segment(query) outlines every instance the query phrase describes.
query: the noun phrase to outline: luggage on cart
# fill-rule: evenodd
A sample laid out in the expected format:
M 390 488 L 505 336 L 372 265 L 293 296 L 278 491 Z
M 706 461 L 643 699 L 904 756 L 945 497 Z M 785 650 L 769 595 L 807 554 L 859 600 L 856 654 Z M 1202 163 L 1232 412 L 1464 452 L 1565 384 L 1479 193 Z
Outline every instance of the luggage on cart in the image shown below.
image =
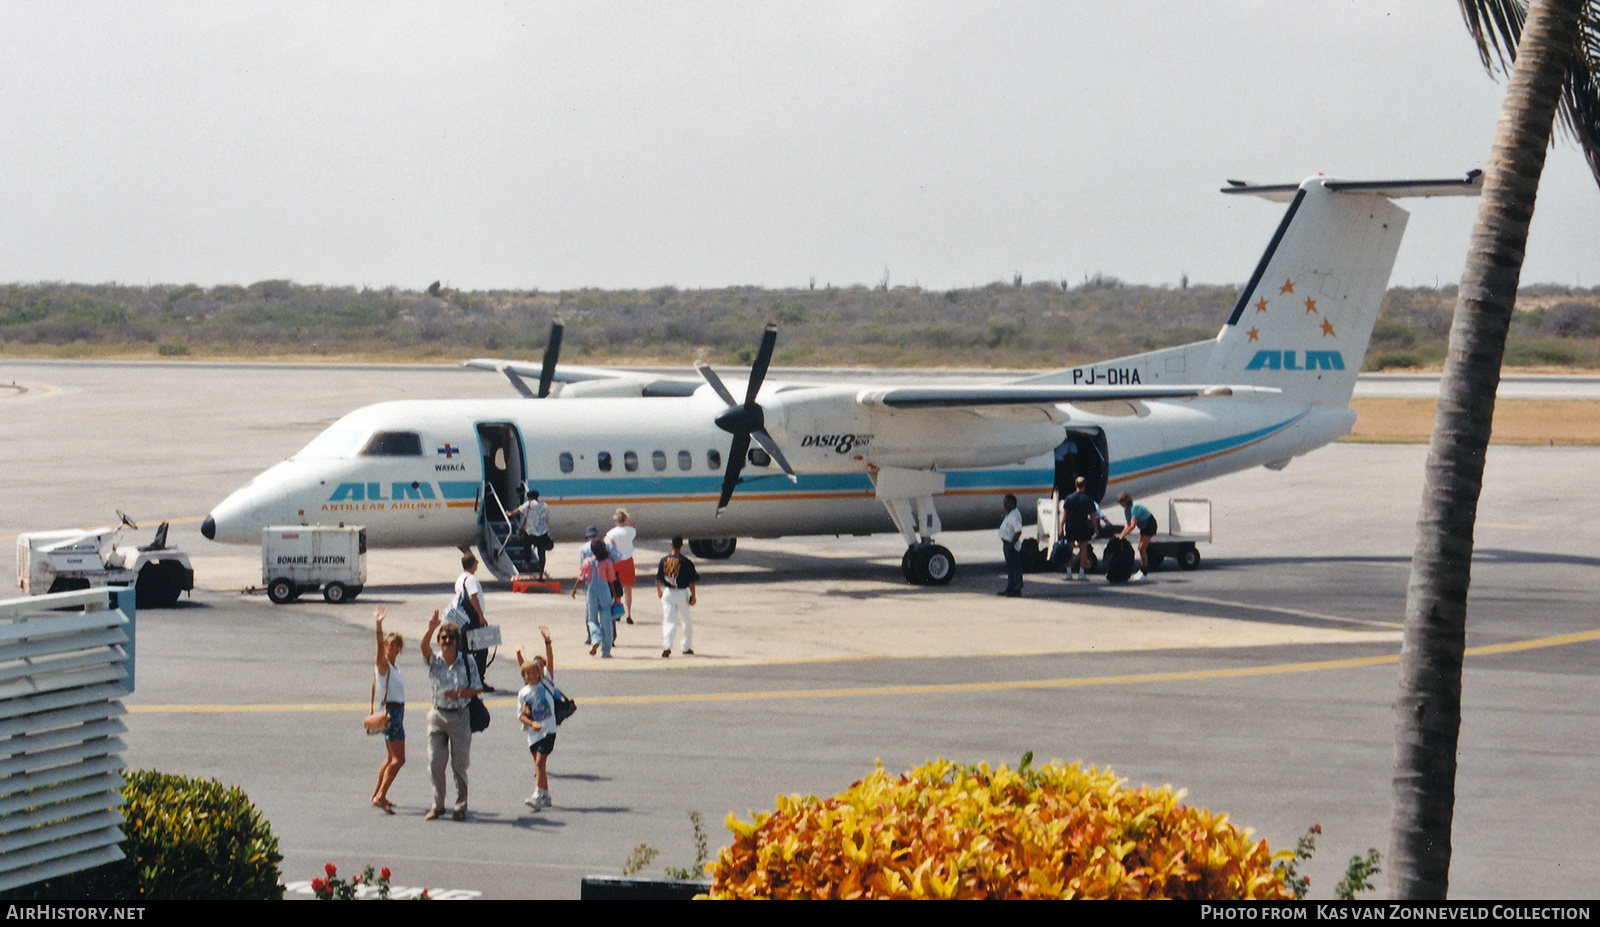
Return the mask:
M 1125 539 L 1114 537 L 1108 541 L 1102 557 L 1102 562 L 1107 580 L 1112 583 L 1122 583 L 1127 581 L 1137 569 L 1139 563 L 1138 556 L 1132 544 Z

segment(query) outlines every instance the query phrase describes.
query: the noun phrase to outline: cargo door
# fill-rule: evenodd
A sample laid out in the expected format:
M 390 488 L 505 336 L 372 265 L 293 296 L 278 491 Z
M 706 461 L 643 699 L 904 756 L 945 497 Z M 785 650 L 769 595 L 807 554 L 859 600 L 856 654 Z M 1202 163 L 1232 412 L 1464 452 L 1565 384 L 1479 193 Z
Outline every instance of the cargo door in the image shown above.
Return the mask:
M 1073 493 L 1076 478 L 1083 477 L 1086 483 L 1086 491 L 1094 500 L 1102 500 L 1108 484 L 1108 458 L 1105 434 L 1101 428 L 1069 428 L 1064 442 L 1055 450 L 1055 489 L 1058 499 Z

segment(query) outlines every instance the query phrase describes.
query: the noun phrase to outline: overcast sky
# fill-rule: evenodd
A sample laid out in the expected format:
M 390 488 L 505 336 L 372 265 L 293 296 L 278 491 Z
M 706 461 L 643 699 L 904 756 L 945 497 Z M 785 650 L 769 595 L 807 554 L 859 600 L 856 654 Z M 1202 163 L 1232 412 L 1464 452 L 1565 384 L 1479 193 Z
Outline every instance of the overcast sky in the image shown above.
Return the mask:
M 526 289 L 842 285 L 889 282 L 947 289 L 1012 278 L 1079 281 L 1098 272 L 1138 283 L 1243 283 L 1281 216 L 1282 205 L 1216 193 L 1226 178 L 1288 183 L 1319 172 L 1360 179 L 1458 176 L 1485 163 L 1505 85 L 1484 74 L 1452 0 L 1161 0 L 1157 2 L 486 2 L 107 2 L 0 0 L 6 50 L 0 58 L 0 282 L 245 283 L 276 278 L 333 285 Z M 1558 142 L 1545 172 L 1522 281 L 1600 285 L 1600 192 L 1571 142 Z M 1393 283 L 1431 285 L 1459 280 L 1476 200 L 1407 200 L 1412 217 Z

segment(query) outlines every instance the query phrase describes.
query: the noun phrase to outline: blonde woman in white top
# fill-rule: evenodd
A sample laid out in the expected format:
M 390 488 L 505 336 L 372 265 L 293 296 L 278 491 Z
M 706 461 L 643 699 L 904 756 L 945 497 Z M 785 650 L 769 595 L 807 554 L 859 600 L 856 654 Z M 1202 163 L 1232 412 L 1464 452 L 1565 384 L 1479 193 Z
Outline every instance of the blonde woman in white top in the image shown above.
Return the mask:
M 372 805 L 389 814 L 394 814 L 394 804 L 387 799 L 388 790 L 406 761 L 404 719 L 405 695 L 404 682 L 396 661 L 403 649 L 403 638 L 397 633 L 385 634 L 383 627 L 386 611 L 382 606 L 375 608 L 376 650 L 374 690 L 383 699 L 390 721 L 384 736 L 386 754 L 378 773 L 377 784 L 371 800 Z

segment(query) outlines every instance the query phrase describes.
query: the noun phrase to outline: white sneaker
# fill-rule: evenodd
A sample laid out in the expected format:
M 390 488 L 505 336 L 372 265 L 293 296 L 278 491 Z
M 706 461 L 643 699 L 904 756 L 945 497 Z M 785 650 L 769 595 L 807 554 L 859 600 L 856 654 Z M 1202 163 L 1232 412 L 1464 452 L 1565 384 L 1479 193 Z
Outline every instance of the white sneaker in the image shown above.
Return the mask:
M 549 808 L 554 807 L 551 798 L 550 793 L 546 791 L 547 792 L 541 792 L 537 797 L 539 808 Z
M 534 810 L 538 810 L 541 806 L 542 795 L 536 791 L 523 801 L 525 805 Z
M 1082 577 L 1078 571 L 1074 570 L 1069 573 L 1069 581 L 1079 581 Z
M 1127 580 L 1131 583 L 1145 582 L 1148 579 L 1147 575 L 1142 571 L 1137 571 Z

